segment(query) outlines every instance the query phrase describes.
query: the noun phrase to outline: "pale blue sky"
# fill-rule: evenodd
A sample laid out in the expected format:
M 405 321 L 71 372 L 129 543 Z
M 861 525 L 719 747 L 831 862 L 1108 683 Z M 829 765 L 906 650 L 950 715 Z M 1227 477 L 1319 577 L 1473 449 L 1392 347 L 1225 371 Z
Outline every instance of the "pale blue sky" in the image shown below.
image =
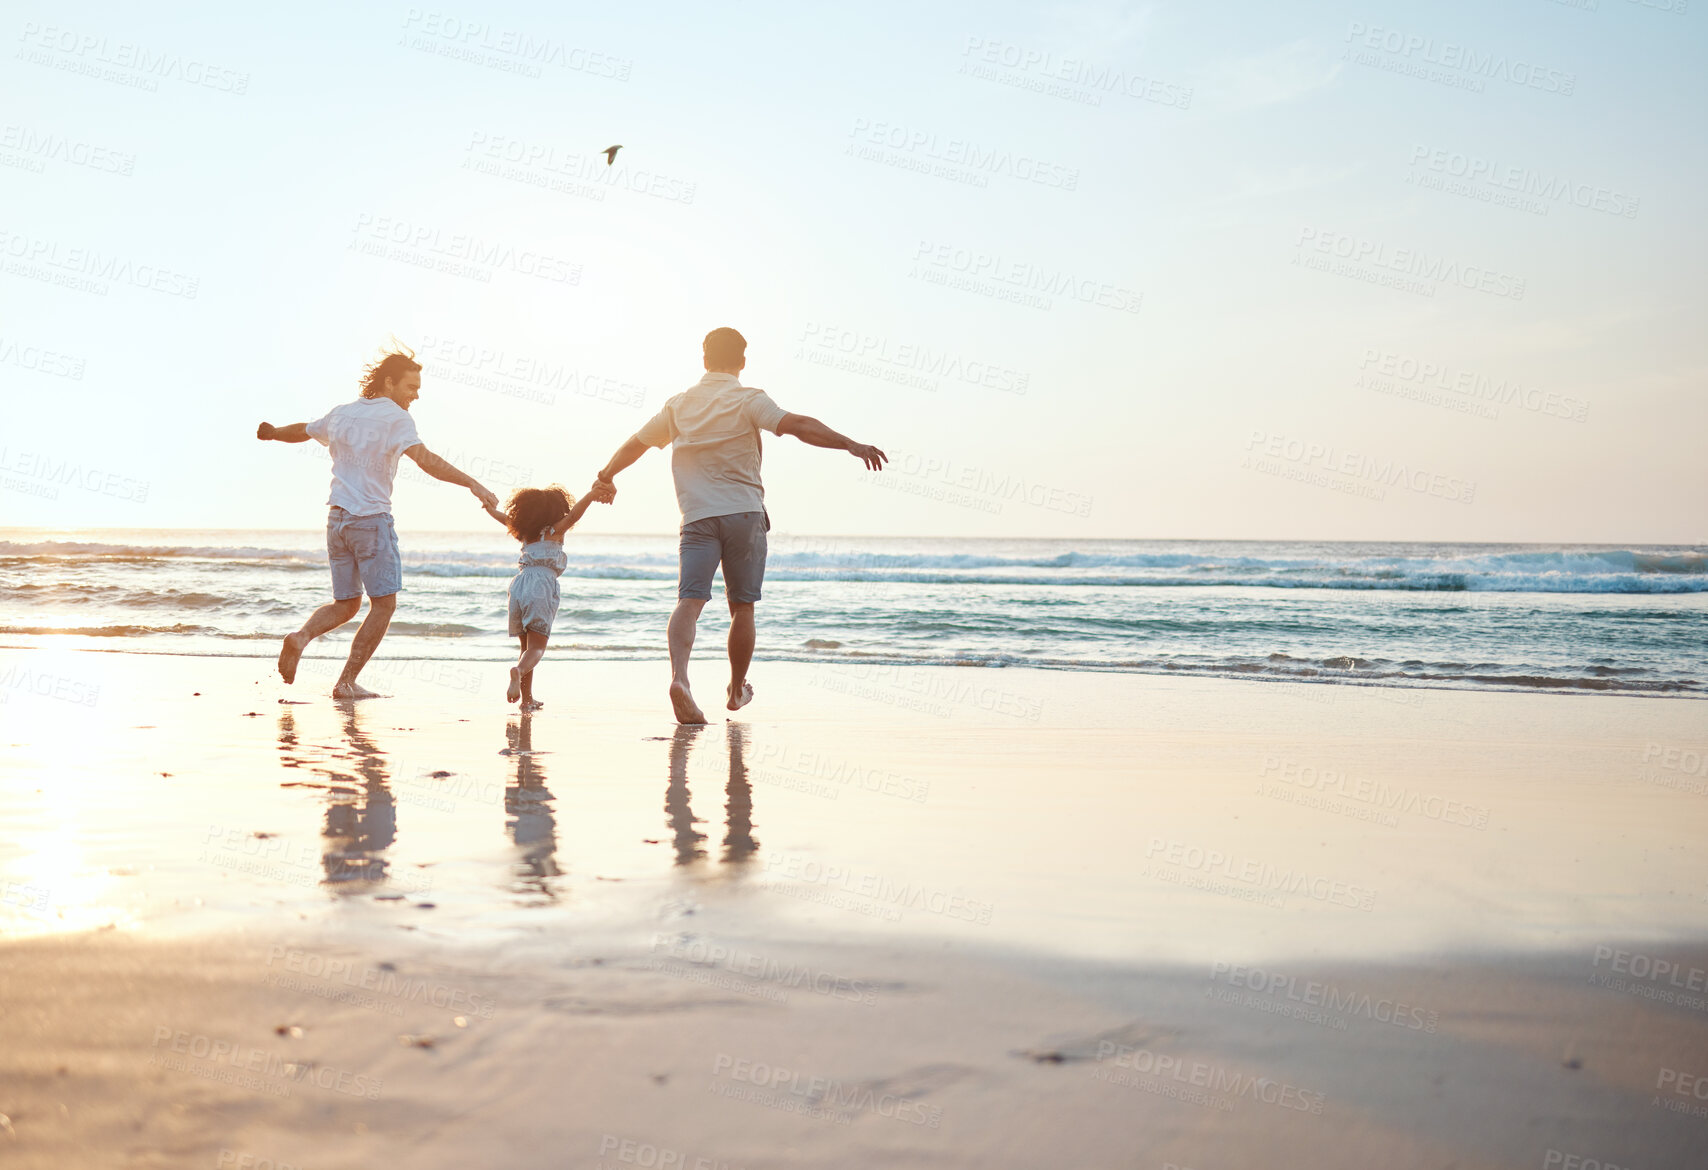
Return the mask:
M 304 5 L 278 9 L 27 3 L 0 5 L 0 234 L 0 525 L 318 527 L 327 465 L 310 450 L 254 442 L 254 423 L 303 421 L 352 396 L 359 368 L 391 334 L 417 347 L 426 366 L 416 422 L 428 444 L 503 488 L 558 479 L 577 489 L 653 408 L 698 377 L 698 338 L 729 323 L 750 338 L 749 383 L 899 457 L 884 487 L 847 456 L 769 440 L 766 477 L 777 527 L 799 533 L 1700 542 L 1708 482 L 1704 459 L 1704 14 L 1614 0 L 1589 8 L 1532 0 L 1514 4 L 870 5 L 838 13 L 793 4 L 561 6 Z M 602 530 L 668 532 L 676 526 L 665 456 L 628 472 Z M 400 529 L 469 528 L 482 522 L 463 492 L 406 481 L 395 497 Z M 505 258 L 474 280 L 387 257 L 383 229 L 426 238 L 411 257 L 432 264 L 473 236 Z M 197 288 L 194 300 L 110 277 L 104 294 L 50 283 L 85 269 L 79 248 Z M 1409 253 L 1486 276 L 1487 286 L 1383 287 Z M 1086 282 L 1038 307 L 994 296 L 1031 273 Z M 905 369 L 912 346 L 996 384 Z M 544 364 L 578 375 L 530 402 L 524 370 Z M 1456 191 L 1429 185 L 1483 162 L 1528 197 L 1477 177 Z M 933 175 L 966 142 L 1000 161 Z M 982 254 L 986 283 L 972 290 L 943 284 Z M 860 370 L 831 367 L 838 343 L 869 350 Z M 507 173 L 506 148 L 557 160 Z M 1507 64 L 1494 76 L 1449 44 Z M 1095 86 L 1119 69 L 1137 95 Z M 1514 81 L 1515 62 L 1540 69 L 1539 85 Z M 542 254 L 559 280 L 522 274 Z M 1444 371 L 1433 383 L 1403 374 L 1427 363 Z M 610 171 L 598 150 L 625 145 Z

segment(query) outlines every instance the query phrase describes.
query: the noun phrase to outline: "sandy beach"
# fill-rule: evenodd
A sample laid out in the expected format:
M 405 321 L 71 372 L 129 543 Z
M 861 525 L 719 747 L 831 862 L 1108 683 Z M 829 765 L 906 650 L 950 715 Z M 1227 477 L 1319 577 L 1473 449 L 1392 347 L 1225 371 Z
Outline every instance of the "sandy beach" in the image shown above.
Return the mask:
M 1708 0 L 1326 7 L 1123 3 L 787 5 L 222 5 L 23 5 L 0 84 L 0 1170 L 1708 1170 L 1708 537 L 1701 148 L 1708 140 Z
M 1696 700 L 1430 691 L 1022 670 L 761 663 L 758 703 L 734 722 L 677 732 L 661 707 L 656 666 L 549 662 L 540 679 L 546 710 L 525 720 L 503 705 L 496 664 L 380 660 L 367 680 L 393 699 L 335 705 L 324 658 L 286 689 L 262 659 L 0 650 L 4 953 L 0 1108 L 9 1163 L 24 1166 L 765 1166 L 1695 1166 L 1708 1155 L 1708 964 L 1701 708 Z

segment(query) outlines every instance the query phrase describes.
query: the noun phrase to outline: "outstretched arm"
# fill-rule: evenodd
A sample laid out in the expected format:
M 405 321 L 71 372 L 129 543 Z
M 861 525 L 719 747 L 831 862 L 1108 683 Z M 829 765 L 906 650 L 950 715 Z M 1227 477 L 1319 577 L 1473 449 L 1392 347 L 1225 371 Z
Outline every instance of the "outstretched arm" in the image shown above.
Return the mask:
M 497 495 L 439 456 L 433 453 L 423 444 L 418 443 L 405 449 L 404 453 L 417 463 L 424 472 L 433 478 L 468 488 L 485 508 L 496 508 L 498 501 Z
M 597 475 L 597 480 L 611 485 L 616 475 L 637 461 L 651 448 L 637 436 L 631 436 L 613 455 L 606 465 Z
M 856 442 L 834 430 L 815 418 L 789 412 L 777 425 L 776 434 L 791 435 L 815 447 L 847 451 L 859 458 L 871 471 L 881 470 L 888 458 L 886 454 L 876 447 Z
M 309 440 L 311 436 L 307 432 L 307 423 L 295 423 L 282 427 L 278 427 L 263 421 L 257 428 L 256 437 L 264 441 L 270 440 L 288 443 L 301 443 Z
M 614 501 L 615 489 L 607 482 L 596 479 L 589 491 L 581 496 L 568 513 L 552 526 L 551 533 L 554 537 L 561 539 L 563 535 L 578 522 L 591 505 L 596 502 L 609 504 Z

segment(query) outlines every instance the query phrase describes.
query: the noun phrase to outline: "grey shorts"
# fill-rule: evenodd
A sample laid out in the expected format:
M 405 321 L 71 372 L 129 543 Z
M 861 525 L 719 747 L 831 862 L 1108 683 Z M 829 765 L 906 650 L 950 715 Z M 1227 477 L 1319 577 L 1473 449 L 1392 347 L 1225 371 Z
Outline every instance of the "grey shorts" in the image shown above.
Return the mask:
M 365 591 L 369 597 L 389 596 L 401 590 L 401 557 L 393 519 L 389 512 L 357 517 L 334 505 L 329 512 L 327 527 L 327 545 L 335 600 L 359 599 Z
M 706 518 L 684 525 L 680 534 L 679 599 L 710 600 L 713 577 L 721 562 L 727 600 L 732 603 L 749 604 L 760 601 L 767 551 L 768 516 L 763 510 Z
M 552 631 L 560 602 L 559 586 L 555 575 L 545 568 L 525 569 L 513 580 L 509 589 L 508 628 L 510 636 L 518 637 L 527 632 L 549 635 Z

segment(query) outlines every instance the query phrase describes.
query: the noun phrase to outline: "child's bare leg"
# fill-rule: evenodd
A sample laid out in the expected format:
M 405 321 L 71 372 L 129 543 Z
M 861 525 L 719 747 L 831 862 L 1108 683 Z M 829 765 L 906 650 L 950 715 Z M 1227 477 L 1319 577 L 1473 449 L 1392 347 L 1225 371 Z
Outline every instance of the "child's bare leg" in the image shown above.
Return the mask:
M 539 709 L 543 704 L 534 698 L 532 690 L 534 668 L 542 658 L 548 642 L 548 634 L 529 631 L 523 635 L 524 648 L 517 665 L 512 672 L 513 684 L 519 687 L 521 699 L 521 709 L 525 711 Z
M 517 703 L 522 693 L 521 673 L 519 666 L 511 668 L 506 698 L 509 703 Z M 524 633 L 519 636 L 519 660 L 526 655 L 528 634 Z

